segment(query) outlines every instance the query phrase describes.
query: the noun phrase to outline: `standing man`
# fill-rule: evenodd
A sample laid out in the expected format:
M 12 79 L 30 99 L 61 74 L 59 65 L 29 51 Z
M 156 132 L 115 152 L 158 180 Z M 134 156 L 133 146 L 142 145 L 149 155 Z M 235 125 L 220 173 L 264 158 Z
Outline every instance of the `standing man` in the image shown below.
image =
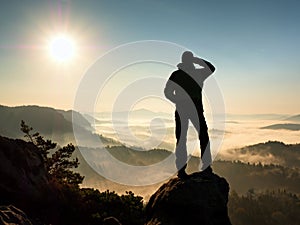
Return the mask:
M 215 71 L 215 67 L 208 61 L 193 56 L 193 52 L 185 51 L 182 55 L 182 62 L 177 65 L 178 69 L 172 73 L 166 84 L 164 92 L 166 97 L 176 105 L 175 117 L 176 125 L 175 134 L 176 132 L 176 165 L 178 172 L 178 178 L 184 178 L 188 177 L 185 171 L 187 164 L 187 151 L 186 146 L 188 125 L 190 120 L 198 132 L 198 136 L 200 141 L 202 165 L 202 169 L 209 172 L 212 172 L 210 165 L 211 161 L 210 144 L 208 133 L 208 128 L 205 120 L 202 99 L 202 90 L 204 81 Z M 194 64 L 198 64 L 201 68 L 196 68 Z

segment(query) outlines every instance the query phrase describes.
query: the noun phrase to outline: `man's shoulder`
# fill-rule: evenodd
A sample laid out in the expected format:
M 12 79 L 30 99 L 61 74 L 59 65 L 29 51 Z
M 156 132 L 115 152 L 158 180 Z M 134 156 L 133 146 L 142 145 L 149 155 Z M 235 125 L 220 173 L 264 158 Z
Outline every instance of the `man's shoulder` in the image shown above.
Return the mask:
M 179 76 L 183 76 L 181 75 L 185 72 L 179 69 L 177 70 L 176 70 L 173 72 L 172 73 L 170 77 L 171 80 L 176 80 Z
M 187 73 L 183 71 L 183 70 L 178 68 L 178 69 L 173 72 L 174 73 L 178 74 Z

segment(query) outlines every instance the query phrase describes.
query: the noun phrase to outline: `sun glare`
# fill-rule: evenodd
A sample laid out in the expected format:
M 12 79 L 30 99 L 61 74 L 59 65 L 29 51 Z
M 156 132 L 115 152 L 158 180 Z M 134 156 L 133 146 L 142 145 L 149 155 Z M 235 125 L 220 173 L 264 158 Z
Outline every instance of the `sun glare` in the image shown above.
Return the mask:
M 68 37 L 63 35 L 55 37 L 50 43 L 49 46 L 50 53 L 52 57 L 56 60 L 60 62 L 64 62 L 68 61 L 74 57 L 75 51 L 74 41 Z

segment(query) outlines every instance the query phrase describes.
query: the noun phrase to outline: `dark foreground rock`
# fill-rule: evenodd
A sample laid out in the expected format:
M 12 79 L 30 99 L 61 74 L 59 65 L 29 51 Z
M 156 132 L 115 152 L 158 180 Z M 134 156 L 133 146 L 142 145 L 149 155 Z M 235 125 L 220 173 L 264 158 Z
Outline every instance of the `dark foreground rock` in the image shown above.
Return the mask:
M 31 221 L 28 218 L 24 212 L 17 208 L 11 205 L 9 206 L 0 206 L 0 225 L 32 225 Z
M 191 225 L 231 225 L 231 223 L 228 216 L 227 209 L 229 186 L 226 180 L 215 174 L 204 174 L 200 172 L 190 174 L 188 178 L 184 179 L 175 178 L 162 185 L 151 197 L 146 207 L 147 221 L 146 225 L 182 225 L 186 224 Z
M 13 205 L 18 208 L 23 210 L 31 219 L 33 218 L 48 217 L 50 212 L 49 205 L 53 205 L 53 209 L 57 198 L 49 187 L 49 184 L 47 174 L 42 157 L 36 146 L 31 143 L 16 139 L 16 140 L 0 136 L 0 205 Z
M 121 224 L 118 219 L 117 219 L 114 217 L 108 217 L 103 220 L 103 225 L 121 225 Z
M 0 166 L 0 204 L 12 204 L 22 208 L 22 206 L 28 201 L 40 200 L 44 196 L 48 186 L 47 174 L 42 158 L 37 149 L 32 143 L 28 143 L 22 140 L 15 140 L 3 137 L 0 136 L 0 157 L 1 161 Z

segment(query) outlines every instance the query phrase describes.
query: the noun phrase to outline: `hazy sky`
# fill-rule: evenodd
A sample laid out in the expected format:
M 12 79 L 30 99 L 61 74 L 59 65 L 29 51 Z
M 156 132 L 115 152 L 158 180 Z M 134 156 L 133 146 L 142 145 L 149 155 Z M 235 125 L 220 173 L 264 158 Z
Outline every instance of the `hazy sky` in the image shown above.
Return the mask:
M 0 87 L 0 104 L 7 105 L 23 105 L 34 104 L 50 106 L 65 109 L 72 108 L 75 95 L 82 76 L 89 66 L 101 55 L 113 47 L 130 42 L 150 39 L 168 41 L 187 47 L 200 56 L 212 62 L 218 68 L 214 75 L 223 92 L 227 113 L 300 113 L 300 105 L 298 99 L 300 95 L 300 41 L 300 2 L 288 0 L 283 1 L 263 1 L 259 0 L 245 1 L 224 1 L 220 0 L 200 1 L 145 1 L 141 0 L 127 1 L 91 1 L 87 0 L 43 1 L 1 1 L 0 14 L 0 74 L 1 78 Z M 63 64 L 57 62 L 51 57 L 47 47 L 50 39 L 61 33 L 67 33 L 75 41 L 76 56 L 67 63 Z M 171 74 L 165 74 L 166 78 Z

